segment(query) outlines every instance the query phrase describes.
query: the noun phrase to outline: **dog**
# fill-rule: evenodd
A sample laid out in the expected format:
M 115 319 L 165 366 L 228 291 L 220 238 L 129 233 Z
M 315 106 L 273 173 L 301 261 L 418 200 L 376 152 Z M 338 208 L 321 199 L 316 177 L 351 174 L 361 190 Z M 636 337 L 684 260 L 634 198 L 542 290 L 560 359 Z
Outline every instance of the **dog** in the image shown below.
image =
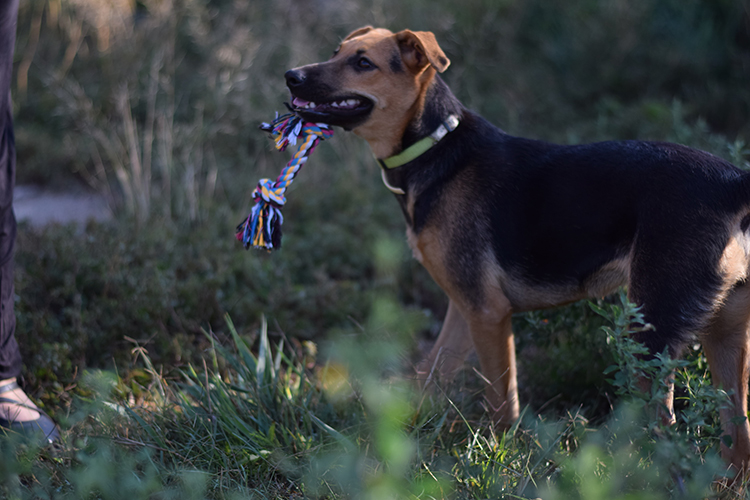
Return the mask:
M 284 74 L 294 110 L 305 119 L 342 127 L 366 140 L 382 169 L 384 183 L 395 195 L 406 219 L 408 242 L 412 252 L 450 299 L 445 321 L 433 349 L 416 370 L 423 376 L 433 372 L 450 379 L 472 348 L 476 350 L 482 374 L 489 381 L 485 396 L 497 424 L 506 428 L 519 417 L 512 313 L 553 307 L 587 298 L 602 297 L 627 284 L 629 299 L 640 306 L 646 322 L 655 328 L 635 335 L 653 355 L 664 352 L 676 358 L 695 338 L 702 343 L 716 385 L 729 392 L 732 405 L 720 412 L 723 431 L 731 438 L 722 447 L 722 456 L 738 471 L 750 465 L 750 428 L 747 417 L 750 334 L 750 176 L 715 155 L 665 142 L 615 141 L 569 146 L 511 136 L 463 106 L 439 75 L 451 64 L 432 32 L 392 31 L 367 26 L 350 33 L 327 61 L 291 69 Z M 672 381 L 664 404 L 667 421 L 674 422 Z

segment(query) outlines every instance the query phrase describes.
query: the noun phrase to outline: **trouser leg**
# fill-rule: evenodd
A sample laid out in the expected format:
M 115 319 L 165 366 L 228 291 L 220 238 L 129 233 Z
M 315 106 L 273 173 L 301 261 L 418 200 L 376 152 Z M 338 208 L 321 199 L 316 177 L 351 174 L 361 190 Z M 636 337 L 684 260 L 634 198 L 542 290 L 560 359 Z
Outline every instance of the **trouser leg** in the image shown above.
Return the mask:
M 21 357 L 18 345 L 15 338 L 15 317 L 13 304 L 14 300 L 14 279 L 12 249 L 12 243 L 15 238 L 15 219 L 11 211 L 0 231 L 0 240 L 10 240 L 11 252 L 10 258 L 0 268 L 0 380 L 10 379 L 20 375 L 21 367 Z M 11 237 L 7 231 L 11 229 L 8 225 L 12 225 L 12 235 Z
M 16 222 L 13 210 L 13 192 L 15 181 L 15 170 L 16 164 L 10 91 L 14 45 L 15 41 L 18 0 L 0 0 L 0 380 L 19 376 L 21 367 L 21 357 L 15 337 L 13 254 L 16 236 Z

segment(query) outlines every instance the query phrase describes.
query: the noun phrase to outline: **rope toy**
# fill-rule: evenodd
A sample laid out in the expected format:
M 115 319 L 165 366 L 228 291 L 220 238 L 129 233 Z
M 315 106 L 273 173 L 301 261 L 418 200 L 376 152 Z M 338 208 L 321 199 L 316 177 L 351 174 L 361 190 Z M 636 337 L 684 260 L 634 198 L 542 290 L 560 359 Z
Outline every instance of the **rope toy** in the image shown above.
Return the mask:
M 288 145 L 296 145 L 299 141 L 299 148 L 284 168 L 275 182 L 268 179 L 261 179 L 251 195 L 255 203 L 247 218 L 238 225 L 236 231 L 236 239 L 242 242 L 245 249 L 252 247 L 269 251 L 280 248 L 281 244 L 283 217 L 281 210 L 286 201 L 285 192 L 320 141 L 329 138 L 334 134 L 332 128 L 328 124 L 307 122 L 293 112 L 281 116 L 277 114 L 276 119 L 271 123 L 263 123 L 260 129 L 271 133 L 277 150 L 284 151 Z

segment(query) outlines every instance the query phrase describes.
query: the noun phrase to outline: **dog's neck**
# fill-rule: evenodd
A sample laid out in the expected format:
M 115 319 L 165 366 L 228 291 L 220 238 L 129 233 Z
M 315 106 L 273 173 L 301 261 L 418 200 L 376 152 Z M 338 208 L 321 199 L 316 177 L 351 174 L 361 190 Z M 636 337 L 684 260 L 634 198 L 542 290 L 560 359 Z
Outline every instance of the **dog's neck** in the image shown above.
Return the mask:
M 464 108 L 460 101 L 455 97 L 445 82 L 436 74 L 425 92 L 423 104 L 407 126 L 401 139 L 400 152 L 422 139 L 432 134 L 449 116 L 454 115 L 460 119 L 464 112 Z
M 410 117 L 403 126 L 390 129 L 381 127 L 375 131 L 366 126 L 354 130 L 354 133 L 364 138 L 368 143 L 372 152 L 376 158 L 382 159 L 397 155 L 417 142 L 429 136 L 453 114 L 460 120 L 466 110 L 442 79 L 433 72 L 428 81 L 424 82 L 424 91 L 420 93 L 420 97 L 414 102 L 411 112 L 407 113 Z
M 411 146 L 419 147 L 418 143 L 431 135 L 437 142 L 447 135 L 441 135 L 439 139 L 435 139 L 437 129 L 442 128 L 444 134 L 453 134 L 456 127 L 466 116 L 471 114 L 452 93 L 449 88 L 441 78 L 435 76 L 430 83 L 419 103 L 419 110 L 412 118 L 403 132 L 399 147 L 395 148 L 394 156 L 379 160 L 382 170 L 383 182 L 388 189 L 398 195 L 408 224 L 412 226 L 412 218 L 406 206 L 406 195 L 410 192 L 414 195 L 413 189 L 416 185 L 408 181 L 413 166 L 421 170 L 427 165 L 432 165 L 432 159 L 425 162 L 424 158 L 435 158 L 431 148 L 415 157 L 408 155 L 402 158 Z M 425 188 L 424 182 L 429 182 L 430 176 L 420 176 L 423 182 L 418 182 L 417 193 Z M 436 141 L 432 146 L 439 146 Z

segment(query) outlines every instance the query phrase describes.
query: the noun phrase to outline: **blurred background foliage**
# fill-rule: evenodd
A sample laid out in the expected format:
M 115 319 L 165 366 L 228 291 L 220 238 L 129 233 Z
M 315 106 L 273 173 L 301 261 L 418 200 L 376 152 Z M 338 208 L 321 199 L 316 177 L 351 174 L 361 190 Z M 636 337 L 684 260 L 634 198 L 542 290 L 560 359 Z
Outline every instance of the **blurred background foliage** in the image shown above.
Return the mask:
M 269 336 L 321 340 L 331 331 L 353 330 L 366 319 L 375 294 L 393 292 L 401 305 L 423 318 L 413 349 L 416 353 L 438 331 L 447 300 L 412 258 L 401 236 L 404 227 L 398 206 L 384 187 L 366 144 L 342 130 L 319 148 L 292 188 L 285 211 L 284 248 L 273 254 L 243 251 L 233 238 L 234 227 L 250 209 L 250 192 L 260 177 L 275 177 L 288 158 L 273 151 L 257 124 L 270 119 L 288 97 L 282 74 L 286 69 L 327 58 L 346 34 L 362 25 L 433 31 L 453 64 L 443 76 L 461 100 L 509 133 L 565 143 L 615 139 L 670 140 L 701 148 L 747 167 L 750 136 L 750 3 L 746 0 L 571 0 L 564 2 L 505 0 L 360 1 L 348 0 L 31 0 L 23 2 L 19 13 L 13 93 L 18 154 L 18 183 L 37 183 L 56 189 L 82 184 L 107 196 L 116 218 L 112 223 L 23 229 L 19 232 L 17 278 L 18 335 L 26 364 L 24 375 L 32 393 L 53 409 L 65 408 L 84 368 L 114 368 L 133 389 L 149 378 L 133 346 L 145 347 L 158 369 L 166 371 L 199 359 L 210 344 L 203 330 L 220 340 L 227 338 L 224 313 L 232 315 L 240 335 L 253 340 L 263 313 L 269 318 Z M 598 317 L 582 304 L 563 309 L 517 316 L 522 399 L 536 409 L 557 410 L 582 405 L 592 415 L 605 414 L 610 404 L 601 373 L 611 362 Z M 374 270 L 376 243 L 394 236 L 399 263 L 385 275 Z

